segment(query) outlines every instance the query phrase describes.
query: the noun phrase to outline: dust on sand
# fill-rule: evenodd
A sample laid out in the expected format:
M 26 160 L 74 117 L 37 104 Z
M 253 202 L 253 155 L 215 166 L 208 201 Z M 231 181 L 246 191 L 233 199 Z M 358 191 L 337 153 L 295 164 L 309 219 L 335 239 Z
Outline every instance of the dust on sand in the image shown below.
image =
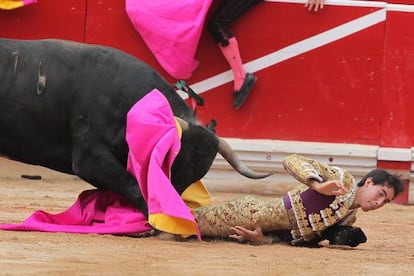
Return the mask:
M 257 246 L 221 241 L 206 242 L 193 240 L 184 242 L 163 241 L 154 237 L 146 238 L 136 238 L 108 235 L 27 232 L 0 231 L 0 275 L 21 275 L 34 274 L 39 275 L 96 274 L 103 275 L 135 274 L 160 275 L 307 275 L 414 275 L 414 206 L 407 206 L 390 204 L 379 210 L 360 214 L 356 225 L 363 229 L 368 238 L 368 242 L 352 249 L 347 247 L 298 248 L 283 244 Z M 93 188 L 75 177 L 54 172 L 41 168 L 0 160 L 0 223 L 18 223 L 22 221 L 34 211 L 39 209 L 54 213 L 60 212 L 72 205 L 80 191 Z M 241 195 L 242 194 L 212 192 L 213 205 Z M 21 179 L 21 174 L 42 175 L 42 180 Z M 214 181 L 213 177 L 205 181 Z

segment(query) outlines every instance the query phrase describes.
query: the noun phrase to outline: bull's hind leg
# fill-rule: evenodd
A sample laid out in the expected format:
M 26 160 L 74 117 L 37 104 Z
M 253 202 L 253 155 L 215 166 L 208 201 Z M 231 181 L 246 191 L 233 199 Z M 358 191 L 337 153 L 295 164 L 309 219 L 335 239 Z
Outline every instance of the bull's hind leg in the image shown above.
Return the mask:
M 147 215 L 147 206 L 138 185 L 137 181 L 131 174 L 127 172 L 126 167 L 113 154 L 107 146 L 94 144 L 94 146 L 89 148 L 83 148 L 82 146 L 74 151 L 73 162 L 73 171 L 81 178 L 99 189 L 109 190 L 124 197 L 131 202 L 134 206 L 142 211 Z

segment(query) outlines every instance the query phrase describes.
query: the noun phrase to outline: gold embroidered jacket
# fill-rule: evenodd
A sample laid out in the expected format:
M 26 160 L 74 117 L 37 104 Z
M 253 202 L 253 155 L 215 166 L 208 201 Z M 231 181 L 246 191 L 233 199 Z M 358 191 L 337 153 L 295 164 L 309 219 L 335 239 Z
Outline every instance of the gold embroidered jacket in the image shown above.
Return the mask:
M 290 216 L 292 228 L 291 234 L 293 239 L 298 239 L 311 240 L 317 233 L 338 222 L 350 225 L 354 223 L 356 211 L 349 210 L 355 198 L 357 188 L 354 177 L 345 170 L 338 167 L 330 166 L 324 164 L 318 161 L 295 154 L 289 156 L 284 160 L 283 164 L 286 171 L 298 180 L 301 184 L 291 191 L 289 191 L 285 197 L 285 206 Z M 323 182 L 331 180 L 341 180 L 348 192 L 342 196 L 328 196 L 322 195 L 309 188 L 306 184 L 311 178 L 319 182 Z
M 270 200 L 263 200 L 249 196 L 229 201 L 223 205 L 202 207 L 194 210 L 194 214 L 199 226 L 200 234 L 204 236 L 227 237 L 232 233 L 231 228 L 238 225 L 252 230 L 256 220 L 265 233 L 277 230 L 290 230 L 293 240 L 301 239 L 308 240 L 313 239 L 317 233 L 338 222 L 351 225 L 355 219 L 355 212 L 348 210 L 355 198 L 356 186 L 354 178 L 346 171 L 340 168 L 329 166 L 315 160 L 295 154 L 287 157 L 283 163 L 285 169 L 301 183 L 294 189 L 281 198 Z M 318 193 L 305 185 L 310 178 L 322 182 L 329 180 L 342 180 L 348 191 L 344 196 L 326 196 Z

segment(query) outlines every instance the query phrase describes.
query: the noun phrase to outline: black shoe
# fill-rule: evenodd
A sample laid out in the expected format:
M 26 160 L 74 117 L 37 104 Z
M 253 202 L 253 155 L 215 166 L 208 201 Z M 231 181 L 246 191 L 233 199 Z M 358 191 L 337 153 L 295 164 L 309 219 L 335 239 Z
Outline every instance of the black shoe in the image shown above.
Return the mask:
M 240 108 L 245 101 L 250 91 L 255 83 L 257 78 L 251 73 L 246 73 L 246 76 L 242 85 L 239 91 L 236 91 L 234 94 L 233 108 L 238 109 Z

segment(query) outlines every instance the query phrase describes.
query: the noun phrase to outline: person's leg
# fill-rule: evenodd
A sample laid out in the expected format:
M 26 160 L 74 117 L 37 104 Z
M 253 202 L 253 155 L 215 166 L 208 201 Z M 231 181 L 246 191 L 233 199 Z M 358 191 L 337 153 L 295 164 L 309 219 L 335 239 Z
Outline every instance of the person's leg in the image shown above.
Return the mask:
M 239 50 L 238 43 L 230 28 L 230 23 L 237 19 L 254 5 L 262 1 L 263 0 L 224 0 L 218 8 L 208 24 L 208 28 L 214 39 L 218 43 L 223 54 L 230 66 L 233 73 L 234 81 L 235 98 L 232 106 L 237 109 L 241 106 L 247 97 L 257 78 L 253 74 L 245 72 Z
M 229 45 L 223 46 L 219 43 L 220 50 L 230 66 L 233 73 L 234 81 L 234 89 L 235 91 L 239 91 L 242 85 L 245 78 L 246 73 L 242 62 L 241 56 L 239 51 L 238 42 L 234 36 L 227 40 Z

